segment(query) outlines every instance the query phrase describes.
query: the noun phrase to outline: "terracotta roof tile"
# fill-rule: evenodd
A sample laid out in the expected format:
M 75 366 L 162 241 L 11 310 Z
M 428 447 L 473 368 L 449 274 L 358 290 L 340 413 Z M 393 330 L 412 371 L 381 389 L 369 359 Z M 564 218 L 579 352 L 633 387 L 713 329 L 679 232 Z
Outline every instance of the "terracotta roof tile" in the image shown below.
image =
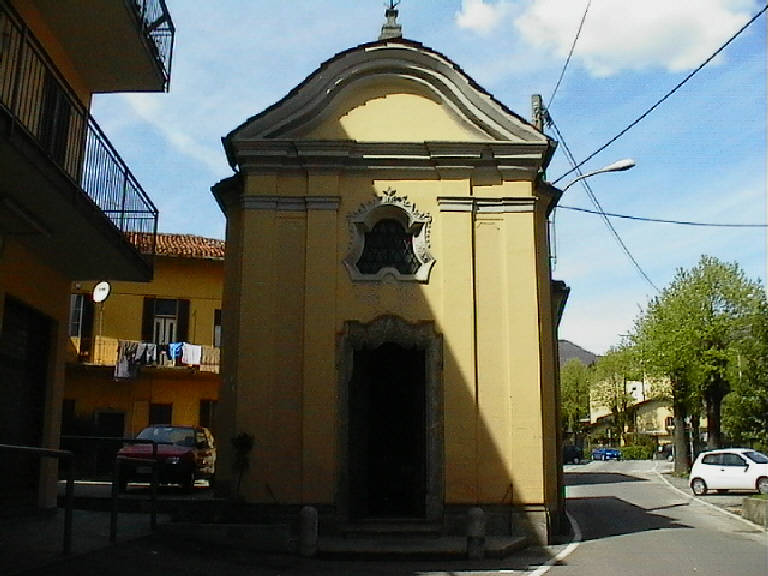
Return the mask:
M 189 234 L 158 233 L 155 238 L 155 255 L 160 256 L 223 260 L 225 255 L 225 241 L 211 238 L 207 238 Z M 151 235 L 141 234 L 140 242 L 136 242 L 137 238 L 128 238 L 135 244 L 145 246 L 149 245 Z

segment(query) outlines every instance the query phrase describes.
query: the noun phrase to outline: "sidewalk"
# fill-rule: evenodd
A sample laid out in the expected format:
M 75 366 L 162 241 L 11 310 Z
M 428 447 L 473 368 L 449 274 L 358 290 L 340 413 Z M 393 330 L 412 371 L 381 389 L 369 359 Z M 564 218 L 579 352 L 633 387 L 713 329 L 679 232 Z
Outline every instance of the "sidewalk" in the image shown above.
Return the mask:
M 60 562 L 63 558 L 64 510 L 58 509 L 53 511 L 47 511 L 31 517 L 4 519 L 0 525 L 0 575 L 11 576 L 32 569 Z M 92 551 L 104 549 L 112 546 L 109 540 L 110 530 L 110 513 L 74 509 L 72 523 L 71 557 L 76 557 Z M 118 518 L 118 543 L 134 540 L 151 534 L 149 514 L 131 514 L 121 513 Z
M 162 518 L 157 534 L 150 533 L 148 514 L 120 514 L 117 544 L 109 543 L 109 512 L 75 511 L 73 521 L 72 555 L 62 556 L 63 514 L 62 510 L 55 514 L 0 524 L 0 574 L 6 576 L 164 576 L 170 574 L 246 576 L 275 576 L 288 573 L 295 575 L 378 576 L 424 573 L 459 573 L 469 571 L 524 571 L 549 561 L 560 546 L 546 550 L 535 548 L 519 550 L 505 557 L 471 561 L 464 558 L 465 539 L 432 539 L 429 549 L 420 549 L 418 539 L 413 540 L 413 557 L 400 551 L 389 554 L 381 542 L 377 543 L 375 557 L 362 548 L 359 555 L 345 548 L 340 556 L 327 549 L 317 557 L 305 558 L 292 554 L 261 552 L 257 549 L 201 539 L 199 533 L 193 537 L 168 528 L 174 525 Z M 488 542 L 489 548 L 498 547 L 504 542 Z
M 162 494 L 161 512 L 158 516 L 158 529 L 152 533 L 146 490 L 134 488 L 121 500 L 116 543 L 110 542 L 110 503 L 111 487 L 108 482 L 76 482 L 75 499 L 77 509 L 73 510 L 71 552 L 67 557 L 63 553 L 65 512 L 63 508 L 29 516 L 0 520 L 0 576 L 64 575 L 133 576 L 139 572 L 147 576 L 175 573 L 198 573 L 200 565 L 217 566 L 213 573 L 237 574 L 241 563 L 249 567 L 247 575 L 280 573 L 271 569 L 275 566 L 291 567 L 292 572 L 312 574 L 329 570 L 333 573 L 344 574 L 356 563 L 364 566 L 383 559 L 390 563 L 417 562 L 413 558 L 432 559 L 430 565 L 452 565 L 463 570 L 471 566 L 466 560 L 466 538 L 410 537 L 406 543 L 364 539 L 322 538 L 319 544 L 319 558 L 306 559 L 292 554 L 269 552 L 286 548 L 290 538 L 288 526 L 227 525 L 172 522 L 168 513 L 192 502 L 205 505 L 215 499 L 212 491 L 204 488 L 191 495 L 169 491 Z M 489 538 L 486 542 L 486 559 L 478 565 L 496 566 L 512 562 L 508 555 L 519 553 L 526 543 L 523 537 Z M 273 545 L 277 538 L 283 545 Z M 63 482 L 59 488 L 63 495 Z

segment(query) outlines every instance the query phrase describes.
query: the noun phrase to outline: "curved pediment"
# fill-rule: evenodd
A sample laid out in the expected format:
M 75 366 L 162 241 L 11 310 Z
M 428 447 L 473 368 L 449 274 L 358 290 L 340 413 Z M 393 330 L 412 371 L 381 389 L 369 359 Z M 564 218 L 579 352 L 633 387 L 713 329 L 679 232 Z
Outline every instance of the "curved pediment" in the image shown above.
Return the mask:
M 352 140 L 360 142 L 414 142 L 437 141 L 452 142 L 493 140 L 487 134 L 461 116 L 453 107 L 420 83 L 395 76 L 362 79 L 337 96 L 322 113 L 306 124 L 286 133 L 284 137 L 311 140 Z
M 347 140 L 379 142 L 476 141 L 508 142 L 526 144 L 547 144 L 548 138 L 529 123 L 509 110 L 484 91 L 455 64 L 442 55 L 412 41 L 397 39 L 366 44 L 334 56 L 280 101 L 235 129 L 223 140 L 232 161 L 232 144 L 240 140 L 282 139 L 291 140 Z

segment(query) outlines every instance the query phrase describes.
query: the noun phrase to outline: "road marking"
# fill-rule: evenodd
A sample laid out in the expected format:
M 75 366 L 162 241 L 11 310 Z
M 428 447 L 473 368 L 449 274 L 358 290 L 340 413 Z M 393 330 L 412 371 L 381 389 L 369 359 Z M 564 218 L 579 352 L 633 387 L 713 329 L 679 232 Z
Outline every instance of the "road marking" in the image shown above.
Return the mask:
M 577 549 L 582 540 L 582 532 L 580 526 L 573 516 L 566 511 L 566 514 L 573 528 L 574 536 L 573 541 L 563 550 L 540 567 L 530 574 L 530 576 L 541 576 L 545 574 L 556 564 L 562 561 Z
M 556 564 L 562 561 L 577 549 L 582 540 L 582 532 L 578 523 L 572 515 L 566 511 L 566 514 L 573 528 L 574 538 L 568 545 L 555 556 L 547 561 L 532 572 L 525 570 L 512 569 L 482 570 L 475 571 L 473 570 L 459 572 L 465 576 L 482 576 L 506 574 L 512 575 L 541 576 L 545 574 Z M 458 574 L 456 572 L 418 572 L 419 576 L 445 576 Z
M 729 511 L 696 496 L 683 491 L 671 484 L 658 470 L 658 462 L 653 470 L 661 480 L 671 489 L 689 500 L 694 500 L 701 504 L 732 518 L 740 521 L 753 528 L 763 529 L 763 527 L 746 519 L 742 516 Z

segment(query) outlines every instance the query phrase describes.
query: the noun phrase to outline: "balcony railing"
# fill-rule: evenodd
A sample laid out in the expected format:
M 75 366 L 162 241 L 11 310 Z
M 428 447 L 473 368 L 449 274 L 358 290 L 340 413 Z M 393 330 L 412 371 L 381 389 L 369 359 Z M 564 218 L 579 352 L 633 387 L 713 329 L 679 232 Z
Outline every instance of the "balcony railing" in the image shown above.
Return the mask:
M 175 28 L 164 0 L 131 0 L 139 16 L 143 33 L 149 42 L 150 48 L 153 52 L 156 60 L 163 70 L 167 91 L 171 73 L 171 67 Z
M 92 117 L 26 26 L 5 2 L 0 0 L 0 108 L 9 113 L 15 126 L 25 131 L 68 179 L 85 193 L 129 240 L 143 240 L 133 243 L 141 253 L 151 256 L 154 252 L 154 237 L 157 227 L 158 210 Z M 163 0 L 154 0 L 151 4 L 164 4 Z
M 132 344 L 136 345 L 147 344 L 146 342 L 122 340 L 100 335 L 95 335 L 88 350 L 81 347 L 85 345 L 77 338 L 72 338 L 72 344 L 78 352 L 79 362 L 90 364 L 115 367 L 120 361 L 121 344 Z M 220 348 L 201 344 L 201 354 L 200 363 L 193 366 L 203 372 L 219 373 L 220 367 Z M 154 359 L 145 362 L 141 359 L 140 365 L 153 368 L 177 368 L 190 365 L 183 364 L 179 361 L 172 360 L 167 356 L 166 347 L 158 345 Z

